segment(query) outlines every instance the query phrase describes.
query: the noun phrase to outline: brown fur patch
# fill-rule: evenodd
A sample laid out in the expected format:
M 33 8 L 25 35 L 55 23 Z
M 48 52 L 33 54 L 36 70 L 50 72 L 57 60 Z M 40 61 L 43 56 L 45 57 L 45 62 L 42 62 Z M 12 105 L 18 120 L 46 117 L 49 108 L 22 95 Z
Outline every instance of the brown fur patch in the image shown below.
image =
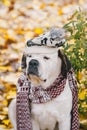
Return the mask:
M 29 75 L 29 78 L 32 83 L 36 86 L 40 85 L 40 84 L 44 81 L 40 79 L 40 77 L 33 75 Z

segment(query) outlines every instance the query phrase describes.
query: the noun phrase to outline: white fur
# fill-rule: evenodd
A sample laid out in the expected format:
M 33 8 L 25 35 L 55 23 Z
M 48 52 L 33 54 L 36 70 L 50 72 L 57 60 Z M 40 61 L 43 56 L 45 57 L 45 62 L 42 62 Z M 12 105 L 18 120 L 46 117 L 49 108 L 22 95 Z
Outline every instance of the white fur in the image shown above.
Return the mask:
M 37 127 L 40 127 L 41 129 L 42 130 L 46 129 L 47 127 L 50 130 L 54 130 L 55 125 L 58 120 L 59 124 L 59 130 L 70 130 L 70 118 L 71 120 L 70 112 L 72 107 L 71 103 L 72 105 L 72 96 L 70 88 L 68 83 L 68 79 L 66 85 L 66 86 L 64 90 L 61 95 L 56 98 L 53 100 L 47 103 L 43 104 L 32 104 L 32 115 L 33 125 L 35 128 L 35 129 L 33 128 L 33 130 L 41 130 Z
M 34 54 L 30 55 L 33 57 L 27 57 L 27 65 L 26 74 L 28 70 L 29 62 L 33 59 L 40 61 L 39 62 L 39 69 L 38 67 L 39 72 L 39 76 L 41 79 L 42 80 L 47 79 L 47 81 L 45 82 L 41 82 L 41 86 L 45 88 L 47 88 L 50 84 L 54 83 L 53 82 L 60 73 L 61 71 L 61 60 L 58 56 L 58 53 L 56 49 L 55 52 L 56 53 L 52 53 L 48 54 L 50 53 L 47 54 L 43 53 L 45 54 L 40 53 L 42 54 Z M 45 56 L 50 58 L 51 59 L 47 60 L 43 58 Z M 41 47 L 40 48 L 41 50 Z
M 32 118 L 32 122 L 33 130 L 44 130 L 48 128 L 50 130 L 54 130 L 54 128 L 57 121 L 59 124 L 59 130 L 70 130 L 71 115 L 70 115 L 72 107 L 72 94 L 69 85 L 68 80 L 68 78 L 63 92 L 58 96 L 54 99 L 49 102 L 41 104 L 32 104 L 32 108 L 31 112 Z M 40 78 L 44 79 L 45 78 L 48 80 L 44 83 L 41 82 L 42 86 L 43 87 L 47 88 L 53 82 L 60 72 L 61 65 L 61 61 L 59 57 L 58 56 L 58 52 L 56 51 L 55 53 L 51 54 L 43 54 L 37 55 L 39 54 L 34 54 L 33 53 L 32 58 L 29 59 L 28 57 L 27 62 L 27 66 L 31 59 L 37 59 L 40 63 L 39 70 Z M 15 130 L 16 130 L 16 116 L 15 118 L 16 112 L 16 99 L 14 99 L 11 103 L 9 107 L 9 117 L 13 125 Z M 44 55 L 48 56 L 51 58 L 47 61 L 46 62 L 43 58 Z
M 58 48 L 54 48 L 45 46 L 40 46 L 38 50 L 38 46 L 33 46 L 29 47 L 26 47 L 24 50 L 25 55 L 26 53 L 33 54 L 31 53 L 38 54 L 45 53 L 43 54 L 54 53 L 57 49 L 58 51 Z

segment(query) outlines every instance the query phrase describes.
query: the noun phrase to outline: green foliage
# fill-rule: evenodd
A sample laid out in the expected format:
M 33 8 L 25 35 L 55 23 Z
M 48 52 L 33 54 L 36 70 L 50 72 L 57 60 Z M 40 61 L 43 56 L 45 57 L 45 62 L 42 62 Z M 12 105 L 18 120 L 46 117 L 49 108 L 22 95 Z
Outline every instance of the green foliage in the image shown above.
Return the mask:
M 64 48 L 65 48 L 65 52 L 69 57 L 76 72 L 77 74 L 79 70 L 80 71 L 83 71 L 81 70 L 86 69 L 87 63 L 87 20 L 86 13 L 82 12 L 81 11 L 81 10 L 77 11 L 73 14 L 73 15 L 69 23 L 64 26 L 65 30 L 66 29 L 70 36 L 71 37 L 67 38 L 67 42 Z M 73 44 L 72 42 L 73 40 Z
M 79 95 L 78 93 L 79 99 L 79 110 L 81 121 L 83 118 L 83 116 L 86 120 L 87 118 L 87 74 L 86 76 L 87 72 L 87 12 L 83 12 L 80 10 L 74 13 L 70 19 L 70 20 L 67 24 L 66 23 L 64 27 L 67 32 L 68 35 L 65 46 L 64 45 L 64 50 L 67 55 L 69 58 L 75 71 L 79 87 Z

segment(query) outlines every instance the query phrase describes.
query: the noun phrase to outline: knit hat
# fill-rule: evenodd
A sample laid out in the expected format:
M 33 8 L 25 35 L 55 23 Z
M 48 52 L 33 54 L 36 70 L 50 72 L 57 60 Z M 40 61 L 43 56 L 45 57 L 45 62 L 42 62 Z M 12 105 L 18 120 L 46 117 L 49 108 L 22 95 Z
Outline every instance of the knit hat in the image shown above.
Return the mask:
M 26 46 L 24 50 L 24 53 L 51 53 L 55 52 L 55 50 L 59 49 L 57 48 L 64 45 L 65 41 L 65 30 L 62 28 L 57 29 L 59 28 L 52 28 L 51 30 L 43 34 L 42 34 L 39 36 L 35 38 L 28 40 Z M 49 48 L 49 52 L 48 50 Z

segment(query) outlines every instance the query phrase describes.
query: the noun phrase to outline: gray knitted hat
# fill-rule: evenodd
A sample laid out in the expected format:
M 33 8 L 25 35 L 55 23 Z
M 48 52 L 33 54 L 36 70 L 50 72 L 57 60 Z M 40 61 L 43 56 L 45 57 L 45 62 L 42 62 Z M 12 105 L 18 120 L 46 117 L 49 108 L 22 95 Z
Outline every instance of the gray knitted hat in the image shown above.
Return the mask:
M 56 48 L 57 49 L 59 48 L 57 47 L 63 46 L 65 42 L 65 30 L 62 28 L 57 29 L 59 28 L 52 28 L 51 30 L 43 34 L 42 34 L 39 36 L 32 39 L 28 40 L 25 48 L 24 53 L 48 53 L 46 52 L 50 53 L 54 52 Z M 48 52 L 47 49 L 50 48 L 50 49 Z

